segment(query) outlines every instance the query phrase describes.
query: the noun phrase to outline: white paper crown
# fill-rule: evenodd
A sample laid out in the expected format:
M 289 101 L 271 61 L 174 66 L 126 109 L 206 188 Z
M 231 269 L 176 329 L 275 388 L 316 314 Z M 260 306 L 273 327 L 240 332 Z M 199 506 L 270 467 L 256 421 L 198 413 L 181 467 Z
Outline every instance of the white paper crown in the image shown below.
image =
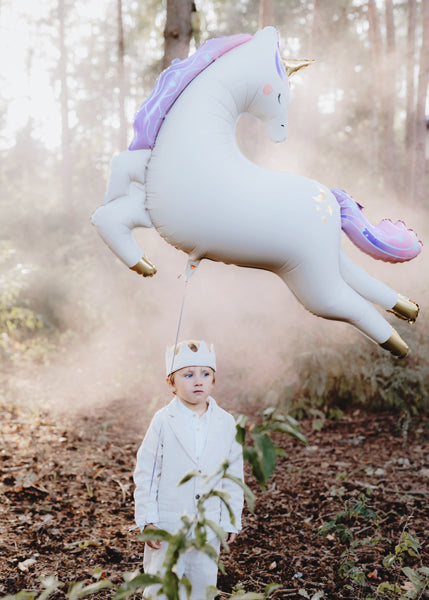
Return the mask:
M 176 354 L 174 354 L 174 346 L 167 347 L 165 358 L 166 366 L 166 373 L 167 377 L 172 373 L 180 369 L 193 366 L 210 367 L 216 372 L 216 360 L 213 343 L 209 349 L 207 345 L 203 340 L 199 344 L 198 350 L 195 352 L 189 348 L 186 342 L 181 342 L 177 347 Z

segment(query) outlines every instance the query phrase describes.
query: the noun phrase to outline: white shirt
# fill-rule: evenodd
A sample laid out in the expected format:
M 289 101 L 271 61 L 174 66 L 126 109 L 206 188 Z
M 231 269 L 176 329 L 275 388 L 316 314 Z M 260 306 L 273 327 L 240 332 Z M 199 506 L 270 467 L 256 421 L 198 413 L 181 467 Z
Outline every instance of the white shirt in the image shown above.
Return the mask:
M 206 444 L 212 408 L 209 400 L 206 412 L 200 416 L 196 413 L 184 405 L 176 395 L 176 400 L 180 410 L 185 418 L 188 429 L 188 435 L 189 439 L 193 440 L 193 445 L 195 452 L 195 457 L 198 463 L 203 453 Z

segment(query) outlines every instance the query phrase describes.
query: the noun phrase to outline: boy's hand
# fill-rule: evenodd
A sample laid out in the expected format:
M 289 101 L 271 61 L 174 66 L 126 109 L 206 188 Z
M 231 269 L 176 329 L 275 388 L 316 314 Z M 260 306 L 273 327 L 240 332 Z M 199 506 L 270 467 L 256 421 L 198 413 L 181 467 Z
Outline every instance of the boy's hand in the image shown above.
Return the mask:
M 154 540 L 152 541 L 147 541 L 145 542 L 150 548 L 155 549 L 160 549 L 161 547 L 161 541 L 158 541 Z M 148 524 L 147 524 L 144 529 L 157 529 L 158 527 L 152 523 Z
M 227 544 L 230 545 L 236 540 L 237 534 L 238 533 L 232 533 L 232 532 L 228 534 L 226 541 Z

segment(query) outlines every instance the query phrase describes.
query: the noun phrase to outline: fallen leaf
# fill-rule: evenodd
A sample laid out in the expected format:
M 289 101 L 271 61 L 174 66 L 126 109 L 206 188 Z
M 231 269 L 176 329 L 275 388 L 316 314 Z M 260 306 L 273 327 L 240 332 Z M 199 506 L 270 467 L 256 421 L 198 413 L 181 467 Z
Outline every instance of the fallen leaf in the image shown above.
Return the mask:
M 18 567 L 21 571 L 25 572 L 38 561 L 37 560 L 34 556 L 30 558 L 18 563 Z

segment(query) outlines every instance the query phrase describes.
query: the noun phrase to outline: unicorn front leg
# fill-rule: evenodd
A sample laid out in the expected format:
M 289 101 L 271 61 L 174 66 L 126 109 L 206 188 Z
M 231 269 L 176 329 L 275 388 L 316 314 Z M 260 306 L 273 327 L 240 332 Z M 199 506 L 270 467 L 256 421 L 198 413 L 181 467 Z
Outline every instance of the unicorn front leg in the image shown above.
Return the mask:
M 157 270 L 135 241 L 132 230 L 137 227 L 153 227 L 152 222 L 146 208 L 145 175 L 147 165 L 151 154 L 150 150 L 123 151 L 112 159 L 110 177 L 103 205 L 96 210 L 92 216 L 91 221 L 95 225 L 100 236 L 113 252 L 131 269 L 144 276 L 153 276 Z

